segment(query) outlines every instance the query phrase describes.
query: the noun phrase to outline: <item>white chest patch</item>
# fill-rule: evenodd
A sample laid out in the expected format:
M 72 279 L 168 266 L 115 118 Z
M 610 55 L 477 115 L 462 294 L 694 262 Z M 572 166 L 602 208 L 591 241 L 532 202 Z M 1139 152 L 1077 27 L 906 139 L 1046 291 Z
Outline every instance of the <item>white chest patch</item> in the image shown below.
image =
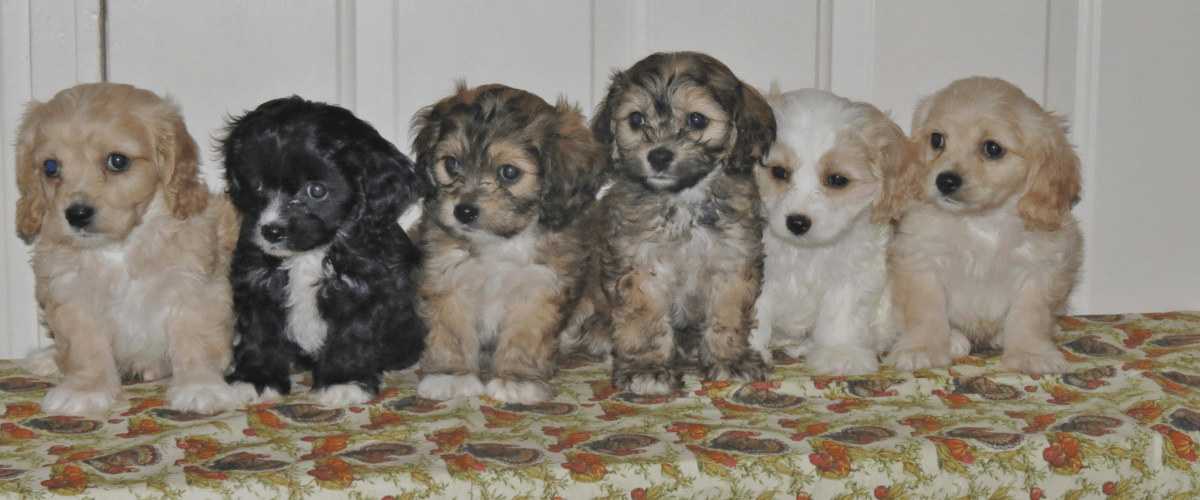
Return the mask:
M 288 309 L 287 336 L 302 348 L 304 352 L 311 355 L 316 354 L 322 346 L 327 333 L 327 325 L 318 310 L 316 296 L 319 284 L 325 273 L 323 262 L 327 249 L 319 248 L 284 259 L 282 268 L 288 271 L 289 280 L 287 305 Z

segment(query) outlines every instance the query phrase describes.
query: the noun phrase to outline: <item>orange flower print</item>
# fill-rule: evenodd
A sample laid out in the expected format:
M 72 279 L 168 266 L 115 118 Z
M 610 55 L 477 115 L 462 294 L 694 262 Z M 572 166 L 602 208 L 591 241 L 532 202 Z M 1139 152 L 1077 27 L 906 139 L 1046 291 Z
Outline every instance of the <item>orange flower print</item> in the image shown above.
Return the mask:
M 472 456 L 468 454 L 444 454 L 440 456 L 446 461 L 447 466 L 453 470 L 465 471 L 469 470 L 479 472 L 486 470 L 486 467 Z
M 431 450 L 431 454 L 455 450 L 464 442 L 468 434 L 466 426 L 461 426 L 453 429 L 435 432 L 434 434 L 427 436 L 426 440 L 437 444 L 438 449 Z
M 359 426 L 367 430 L 378 430 L 385 427 L 404 425 L 406 422 L 401 416 L 393 412 L 381 411 L 372 411 L 370 415 L 370 423 Z
M 1135 404 L 1125 411 L 1125 414 L 1136 419 L 1144 425 L 1159 420 L 1163 413 L 1163 409 L 1159 407 L 1156 401 L 1150 400 L 1146 400 Z
M 810 462 L 818 468 L 821 475 L 828 478 L 837 479 L 846 478 L 851 470 L 851 463 L 845 446 L 832 441 L 822 440 L 809 457 Z
M 686 448 L 694 453 L 698 455 L 702 455 L 715 462 L 726 467 L 735 468 L 737 464 L 736 459 L 732 456 L 724 452 L 716 450 L 709 450 L 696 445 L 687 445 Z
M 337 457 L 331 457 L 323 459 L 318 459 L 315 463 L 318 467 L 307 472 L 307 474 L 316 478 L 319 485 L 328 489 L 343 489 L 349 487 L 353 482 L 354 476 L 350 468 L 344 461 Z
M 1051 466 L 1051 470 L 1056 473 L 1066 475 L 1078 473 L 1083 467 L 1082 459 L 1079 453 L 1079 442 L 1068 433 L 1056 432 L 1048 447 L 1043 450 L 1043 457 Z
M 284 429 L 286 426 L 278 416 L 272 412 L 266 409 L 251 407 L 247 412 L 247 424 L 248 428 L 243 430 L 243 434 L 250 436 L 254 436 L 261 434 L 269 436 L 275 433 L 275 431 Z
M 567 454 L 568 462 L 561 464 L 562 467 L 569 470 L 573 479 L 583 482 L 596 482 L 603 478 L 608 472 L 606 467 L 599 456 L 589 453 L 580 453 L 574 456 Z
M 156 420 L 147 418 L 133 418 L 129 420 L 128 431 L 124 433 L 116 434 L 117 437 L 126 438 L 160 433 L 164 430 Z
M 62 495 L 76 495 L 83 492 L 88 487 L 86 475 L 81 467 L 74 465 L 66 465 L 52 474 L 50 478 L 41 482 L 41 485 L 46 487 L 54 493 Z
M 952 438 L 947 438 L 936 436 L 925 436 L 925 438 L 945 446 L 948 451 L 950 456 L 956 460 L 964 464 L 970 465 L 974 464 L 974 458 L 967 443 L 963 440 Z
M 754 408 L 742 405 L 731 403 L 722 398 L 712 398 L 712 403 L 722 414 L 721 420 L 741 419 L 748 418 L 748 414 L 755 413 L 759 410 Z
M 10 420 L 17 420 L 26 418 L 40 412 L 40 404 L 29 402 L 19 402 L 17 403 L 8 404 L 3 418 Z
M 1126 347 L 1132 349 L 1139 347 L 1152 336 L 1149 329 L 1139 328 L 1127 331 L 1128 337 L 1122 341 Z
M 695 442 L 703 439 L 708 436 L 710 430 L 708 426 L 698 423 L 676 422 L 666 426 L 666 431 L 674 433 L 681 438 L 675 443 L 682 444 L 686 442 Z
M 899 424 L 909 426 L 914 429 L 914 434 L 918 434 L 928 432 L 936 432 L 941 428 L 941 424 L 938 419 L 934 416 L 926 414 L 920 414 L 898 421 Z
M 573 448 L 577 444 L 585 442 L 591 438 L 591 431 L 580 431 L 568 432 L 562 427 L 556 427 L 546 426 L 542 428 L 543 433 L 548 436 L 557 438 L 557 443 L 548 446 L 547 450 L 551 452 L 560 452 L 564 450 Z
M 826 408 L 835 413 L 843 414 L 851 411 L 865 408 L 868 405 L 861 400 L 856 398 L 844 398 L 838 403 L 826 406 Z
M 80 461 L 89 459 L 100 454 L 101 450 L 92 450 L 80 445 L 72 446 L 54 445 L 47 451 L 52 455 L 56 455 L 59 457 L 54 464 L 60 464 Z
M 339 451 L 346 449 L 348 444 L 349 435 L 342 434 L 321 438 L 307 436 L 300 439 L 303 441 L 313 443 L 313 448 L 311 453 L 302 455 L 299 460 L 306 460 L 327 457 Z
M 695 391 L 696 396 L 708 396 L 712 397 L 729 388 L 735 383 L 731 381 L 701 381 L 701 388 Z
M 1072 391 L 1062 386 L 1055 386 L 1051 391 L 1052 399 L 1046 401 L 1050 403 L 1062 405 L 1068 405 L 1082 400 L 1083 398 L 1078 392 Z
M 177 460 L 175 464 L 194 463 L 199 463 L 207 460 L 215 456 L 218 452 L 220 448 L 220 443 L 212 438 L 204 436 L 189 436 L 184 439 L 177 441 L 177 447 L 184 450 L 184 458 Z
M 601 420 L 610 421 L 614 421 L 621 417 L 625 416 L 636 415 L 637 411 L 634 407 L 620 403 L 613 403 L 611 404 L 601 403 L 601 406 L 605 411 L 604 415 L 600 415 L 595 417 Z
M 1193 440 L 1187 435 L 1177 431 L 1165 424 L 1158 424 L 1150 427 L 1168 438 L 1168 440 L 1175 451 L 1176 456 L 1190 462 L 1196 462 L 1197 458 Z
M 22 428 L 13 423 L 4 423 L 0 425 L 0 431 L 11 437 L 8 439 L 27 440 L 37 439 L 37 434 L 27 429 Z M 0 436 L 0 443 L 1 443 L 7 440 Z
M 831 425 L 827 422 L 821 422 L 807 425 L 803 431 L 793 434 L 789 437 L 794 441 L 801 441 L 809 437 L 813 437 L 825 433 Z M 783 428 L 799 429 L 801 423 L 799 420 L 781 419 L 778 421 Z
M 503 411 L 487 406 L 480 406 L 487 423 L 483 424 L 485 428 L 511 427 L 518 422 L 524 420 L 524 417 L 515 413 Z
M 133 404 L 128 411 L 121 413 L 121 416 L 131 416 L 142 412 L 146 409 L 165 406 L 166 402 L 162 399 L 156 398 L 133 398 L 132 400 Z
M 188 465 L 183 469 L 186 474 L 209 480 L 219 480 L 223 481 L 229 479 L 228 475 L 222 472 L 205 470 L 198 466 L 194 465 Z
M 593 397 L 589 398 L 589 401 L 600 401 L 608 399 L 611 395 L 619 393 L 620 391 L 610 385 L 612 384 L 607 380 L 587 380 L 586 382 L 590 387 L 593 393 Z

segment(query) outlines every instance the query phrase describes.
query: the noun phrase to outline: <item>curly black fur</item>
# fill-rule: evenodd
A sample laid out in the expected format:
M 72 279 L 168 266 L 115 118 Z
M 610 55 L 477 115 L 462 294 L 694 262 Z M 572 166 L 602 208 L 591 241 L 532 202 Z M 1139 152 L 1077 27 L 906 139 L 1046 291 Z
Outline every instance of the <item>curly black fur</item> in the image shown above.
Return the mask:
M 432 193 L 432 187 L 409 159 L 368 124 L 343 108 L 293 97 L 269 101 L 241 117 L 231 120 L 223 147 L 228 193 L 244 219 L 230 274 L 239 342 L 234 349 L 234 369 L 226 381 L 252 383 L 260 393 L 267 387 L 286 395 L 291 389 L 289 374 L 293 365 L 313 369 L 313 390 L 340 384 L 357 384 L 371 393 L 378 393 L 382 371 L 411 367 L 423 351 L 427 329 L 414 307 L 415 290 L 412 275 L 420 254 L 396 220 L 415 198 Z M 326 329 L 318 347 L 307 351 L 295 341 L 288 325 L 291 281 L 287 259 L 313 251 L 325 252 L 315 287 L 316 310 Z M 265 241 L 261 218 L 270 210 L 278 242 Z M 318 199 L 310 194 L 317 183 L 326 191 Z

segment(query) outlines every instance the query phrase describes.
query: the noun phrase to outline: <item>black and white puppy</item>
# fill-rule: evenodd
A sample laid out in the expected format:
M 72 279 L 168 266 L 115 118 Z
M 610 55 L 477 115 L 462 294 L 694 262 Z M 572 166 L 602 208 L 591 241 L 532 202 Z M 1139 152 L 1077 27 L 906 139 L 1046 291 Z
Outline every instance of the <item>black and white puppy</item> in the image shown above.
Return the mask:
M 344 108 L 294 97 L 271 100 L 230 123 L 223 148 L 229 195 L 244 219 L 230 272 L 239 339 L 234 350 L 234 368 L 227 378 L 247 401 L 272 401 L 291 391 L 290 372 L 293 365 L 312 369 L 314 399 L 329 408 L 364 403 L 378 393 L 382 371 L 409 367 L 419 359 L 428 330 L 414 308 L 415 289 L 411 278 L 420 254 L 396 220 L 413 199 L 433 191 L 426 177 L 417 174 L 413 163 L 373 128 Z

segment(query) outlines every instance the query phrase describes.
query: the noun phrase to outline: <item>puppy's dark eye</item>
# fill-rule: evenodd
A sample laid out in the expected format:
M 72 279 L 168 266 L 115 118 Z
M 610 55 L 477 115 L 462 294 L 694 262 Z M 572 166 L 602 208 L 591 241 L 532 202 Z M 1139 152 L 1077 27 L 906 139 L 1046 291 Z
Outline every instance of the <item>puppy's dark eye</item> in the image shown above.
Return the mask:
M 43 167 L 43 170 L 47 178 L 56 178 L 61 174 L 57 160 L 45 160 Z
M 456 158 L 451 156 L 447 156 L 442 159 L 445 168 L 448 173 L 452 175 L 457 175 L 459 168 L 459 164 Z
M 632 128 L 639 128 L 645 124 L 645 117 L 639 112 L 634 112 L 629 115 L 628 119 Z
M 784 168 L 780 166 L 772 166 L 771 169 L 772 176 L 777 179 L 782 180 L 787 180 L 789 176 L 789 172 Z
M 985 155 L 991 159 L 998 159 L 1004 156 L 1005 152 L 1004 148 L 999 144 L 993 141 L 986 141 L 983 146 L 983 151 Z
M 842 188 L 849 184 L 849 179 L 839 174 L 833 174 L 827 177 L 826 182 L 828 186 L 836 188 Z
M 324 198 L 327 194 L 327 188 L 323 184 L 317 183 L 312 183 L 308 188 L 308 192 L 309 196 L 315 199 L 319 199 Z
M 523 172 L 519 169 L 512 165 L 505 164 L 501 166 L 498 172 L 498 177 L 500 181 L 507 183 L 512 183 L 517 181 L 523 176 Z
M 931 136 L 931 146 L 935 149 L 942 149 L 945 147 L 945 143 L 944 136 L 939 133 L 933 133 Z
M 690 113 L 687 118 L 687 125 L 695 129 L 704 129 L 709 122 L 708 118 L 703 115 L 699 113 Z
M 128 157 L 124 155 L 116 153 L 108 155 L 107 162 L 107 168 L 115 172 L 122 172 L 128 169 L 131 163 Z

